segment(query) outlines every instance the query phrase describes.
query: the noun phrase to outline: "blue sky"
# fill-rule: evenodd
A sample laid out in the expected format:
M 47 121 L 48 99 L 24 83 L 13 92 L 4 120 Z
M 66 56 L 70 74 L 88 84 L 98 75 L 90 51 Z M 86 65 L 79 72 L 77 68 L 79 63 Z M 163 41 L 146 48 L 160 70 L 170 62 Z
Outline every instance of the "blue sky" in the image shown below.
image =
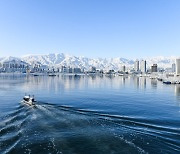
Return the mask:
M 114 57 L 137 58 L 159 56 L 180 56 L 180 0 L 56 0 L 0 0 L 0 57 L 5 56 L 19 56 L 29 54 L 42 54 L 63 52 L 78 56 L 97 57 Z

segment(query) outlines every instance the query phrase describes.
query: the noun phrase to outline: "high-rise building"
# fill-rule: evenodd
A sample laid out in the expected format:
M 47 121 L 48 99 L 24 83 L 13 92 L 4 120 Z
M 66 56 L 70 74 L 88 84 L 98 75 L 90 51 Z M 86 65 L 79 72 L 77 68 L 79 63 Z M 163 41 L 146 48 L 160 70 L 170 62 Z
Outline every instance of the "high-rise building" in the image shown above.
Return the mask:
M 176 74 L 179 75 L 180 75 L 180 58 L 176 59 Z
M 139 61 L 137 59 L 134 64 L 134 69 L 136 72 L 139 71 Z
M 172 71 L 173 73 L 176 72 L 176 64 L 174 62 L 172 65 Z
M 124 72 L 126 71 L 126 69 L 125 65 L 122 65 L 121 67 L 121 71 Z
M 146 71 L 146 60 L 142 60 L 140 65 L 140 69 L 142 73 L 146 73 L 147 69 Z
M 127 71 L 126 70 L 126 68 L 124 64 L 123 66 L 123 72 Z
M 157 72 L 157 64 L 153 64 L 153 66 L 151 66 L 151 72 Z

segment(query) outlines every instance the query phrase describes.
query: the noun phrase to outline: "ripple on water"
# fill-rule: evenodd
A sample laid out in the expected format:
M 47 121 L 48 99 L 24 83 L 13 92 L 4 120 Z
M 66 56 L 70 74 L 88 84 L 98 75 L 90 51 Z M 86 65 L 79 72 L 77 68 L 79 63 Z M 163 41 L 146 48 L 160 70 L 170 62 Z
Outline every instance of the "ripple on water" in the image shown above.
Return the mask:
M 44 153 L 50 152 L 53 153 L 92 153 L 96 150 L 96 153 L 119 153 L 120 150 L 123 153 L 151 153 L 155 152 L 157 148 L 164 147 L 161 152 L 166 153 L 171 152 L 176 153 L 180 150 L 179 145 L 179 130 L 175 128 L 170 128 L 166 126 L 160 121 L 159 122 L 140 118 L 120 116 L 113 115 L 80 109 L 69 106 L 60 106 L 53 104 L 47 104 L 42 102 L 37 105 L 36 108 L 31 108 L 27 106 L 19 106 L 14 112 L 7 115 L 2 118 L 2 123 L 4 123 L 0 128 L 0 151 L 4 153 L 35 153 L 39 152 Z

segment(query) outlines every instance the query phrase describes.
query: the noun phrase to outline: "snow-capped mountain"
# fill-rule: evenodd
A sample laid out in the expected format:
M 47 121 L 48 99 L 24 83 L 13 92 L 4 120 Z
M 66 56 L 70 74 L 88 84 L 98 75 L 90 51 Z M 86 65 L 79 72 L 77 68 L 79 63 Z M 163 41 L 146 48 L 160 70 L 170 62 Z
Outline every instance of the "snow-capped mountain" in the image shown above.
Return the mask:
M 10 56 L 8 57 L 1 57 L 0 60 L 1 64 L 2 63 L 14 60 L 17 62 L 21 62 L 23 60 L 20 58 Z
M 158 67 L 163 68 L 171 68 L 173 63 L 175 63 L 176 58 L 179 58 L 174 56 L 169 57 L 157 56 L 159 57 L 146 58 L 147 63 L 147 67 L 148 65 L 149 67 L 153 65 L 154 64 L 158 64 Z
M 29 65 L 29 63 L 25 61 L 20 58 L 9 56 L 10 57 L 6 57 L 0 58 L 0 63 L 3 63 L 11 61 L 11 62 L 21 65 L 21 64 L 28 65 Z
M 31 65 L 35 63 L 42 64 L 42 65 L 58 67 L 63 66 L 78 67 L 86 69 L 90 69 L 90 67 L 94 66 L 98 69 L 108 69 L 106 70 L 112 69 L 117 70 L 121 69 L 122 65 L 125 65 L 126 67 L 133 68 L 134 66 L 134 61 L 136 60 L 132 60 L 123 58 L 114 58 L 108 59 L 98 58 L 94 59 L 92 58 L 72 56 L 67 54 L 61 53 L 56 54 L 52 53 L 54 54 L 42 55 L 30 55 L 24 56 L 20 58 L 14 57 L 8 57 L 0 58 L 0 62 L 2 63 L 6 61 L 16 60 L 18 62 L 23 61 L 28 63 Z M 158 64 L 158 67 L 165 68 L 171 68 L 171 65 L 176 62 L 175 61 L 176 57 L 154 57 L 152 58 L 145 58 L 143 59 L 147 61 L 147 66 L 149 67 L 154 64 Z
M 93 66 L 94 66 L 98 69 L 113 69 L 117 70 L 121 68 L 123 64 L 129 67 L 133 65 L 135 61 L 122 58 L 114 58 L 108 59 L 98 58 L 94 59 L 85 57 L 81 57 L 73 56 L 62 53 L 59 54 L 55 54 L 41 55 L 32 55 L 23 57 L 22 59 L 30 64 L 32 64 L 32 62 L 37 61 L 41 62 L 41 64 L 51 66 L 57 66 L 55 67 L 63 66 L 78 67 L 83 68 L 88 70 L 89 69 Z

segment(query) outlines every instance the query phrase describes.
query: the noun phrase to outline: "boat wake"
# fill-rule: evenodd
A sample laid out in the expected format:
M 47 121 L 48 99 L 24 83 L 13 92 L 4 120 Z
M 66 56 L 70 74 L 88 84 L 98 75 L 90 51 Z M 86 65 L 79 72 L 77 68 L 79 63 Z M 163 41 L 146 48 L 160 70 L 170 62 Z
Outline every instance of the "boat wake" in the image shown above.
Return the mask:
M 155 151 L 159 153 L 178 153 L 180 150 L 179 144 L 180 132 L 176 124 L 172 127 L 168 127 L 167 124 L 160 120 L 151 120 L 143 118 L 131 117 L 110 114 L 87 110 L 79 109 L 70 106 L 51 104 L 37 101 L 36 108 L 29 107 L 22 104 L 15 109 L 14 112 L 8 114 L 0 118 L 0 153 L 37 153 L 40 151 L 43 153 L 105 153 L 152 153 Z

